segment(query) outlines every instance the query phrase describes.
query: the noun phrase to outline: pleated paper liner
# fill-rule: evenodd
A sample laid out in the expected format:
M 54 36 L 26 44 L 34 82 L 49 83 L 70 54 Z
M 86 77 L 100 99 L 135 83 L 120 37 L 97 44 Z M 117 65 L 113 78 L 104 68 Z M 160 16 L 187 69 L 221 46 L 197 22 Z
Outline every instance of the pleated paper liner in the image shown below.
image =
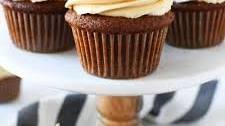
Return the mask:
M 159 63 L 162 50 L 167 32 L 167 27 L 157 30 L 144 33 L 122 34 L 109 34 L 97 32 L 91 32 L 87 30 L 77 28 L 72 26 L 72 30 L 74 35 L 76 39 L 76 48 L 81 60 L 84 69 L 89 73 L 98 76 L 106 78 L 117 79 L 124 79 L 135 78 L 147 75 L 155 71 Z
M 13 76 L 12 77 L 8 77 L 1 80 L 0 83 L 0 103 L 3 103 L 11 101 L 15 99 L 19 96 L 20 90 L 20 83 L 21 79 L 19 77 Z
M 18 47 L 32 52 L 47 53 L 51 53 L 68 50 L 68 49 L 72 49 L 74 46 L 73 37 L 72 32 L 69 26 L 65 22 L 64 17 L 64 13 L 55 13 L 51 12 L 45 13 L 26 12 L 15 10 L 6 6 L 5 5 L 4 10 L 5 14 L 9 31 L 11 37 L 14 44 Z
M 219 8 L 220 9 L 215 9 L 204 11 L 206 10 L 198 11 L 189 11 L 191 10 L 183 11 L 185 10 L 179 11 L 179 9 L 178 9 L 174 11 L 176 17 L 174 21 L 170 27 L 169 30 L 167 38 L 167 43 L 171 45 L 176 47 L 187 48 L 200 48 L 211 47 L 219 44 L 223 42 L 225 34 L 225 9 Z

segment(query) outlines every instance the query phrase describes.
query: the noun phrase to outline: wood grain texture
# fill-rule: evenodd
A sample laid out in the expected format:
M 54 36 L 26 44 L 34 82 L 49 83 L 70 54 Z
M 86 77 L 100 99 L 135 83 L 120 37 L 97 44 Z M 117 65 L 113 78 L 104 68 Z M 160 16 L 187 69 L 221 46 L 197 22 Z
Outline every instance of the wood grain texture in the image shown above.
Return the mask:
M 99 113 L 100 117 L 100 124 L 99 122 L 98 126 L 139 126 L 139 111 L 141 110 L 142 106 L 142 98 L 141 96 L 133 97 L 123 97 L 105 96 L 99 96 L 98 99 L 97 105 L 97 109 Z

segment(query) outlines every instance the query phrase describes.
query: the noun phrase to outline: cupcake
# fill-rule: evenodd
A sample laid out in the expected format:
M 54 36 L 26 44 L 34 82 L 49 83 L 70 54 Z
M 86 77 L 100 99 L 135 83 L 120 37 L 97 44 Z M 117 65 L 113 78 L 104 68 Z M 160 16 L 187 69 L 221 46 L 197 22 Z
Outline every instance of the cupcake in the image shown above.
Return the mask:
M 53 0 L 48 1 L 42 0 L 0 0 L 0 1 L 3 6 L 6 19 L 10 35 L 13 42 L 16 46 L 22 49 L 33 52 L 46 53 L 51 53 L 68 50 L 73 48 L 74 46 L 72 31 L 65 21 L 64 16 L 67 9 L 64 8 L 65 0 L 57 0 L 53 1 Z
M 175 20 L 170 27 L 167 39 L 168 44 L 169 44 L 176 47 L 187 48 L 195 49 L 196 48 L 202 48 L 211 47 L 219 44 L 223 42 L 224 37 L 225 33 L 225 0 L 175 0 L 174 4 L 172 8 L 173 12 L 174 12 L 176 17 Z
M 4 70 L 0 67 L 0 103 L 8 102 L 17 98 L 19 94 L 20 90 L 20 80 L 22 80 L 18 77 Z
M 81 60 L 83 67 L 88 73 L 101 77 L 115 79 L 127 79 L 136 78 L 147 75 L 155 71 L 159 63 L 162 50 L 167 33 L 168 27 L 174 19 L 174 15 L 170 11 L 172 4 L 172 0 L 70 0 L 66 3 L 66 7 L 70 9 L 66 14 L 65 18 L 72 28 L 75 39 L 76 48 Z

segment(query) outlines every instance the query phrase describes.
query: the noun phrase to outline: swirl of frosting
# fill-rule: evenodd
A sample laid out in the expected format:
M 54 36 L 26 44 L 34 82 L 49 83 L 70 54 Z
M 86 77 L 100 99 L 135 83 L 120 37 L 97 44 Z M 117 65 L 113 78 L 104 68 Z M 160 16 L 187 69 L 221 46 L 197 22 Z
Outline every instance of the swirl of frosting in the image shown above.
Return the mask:
M 80 15 L 85 14 L 96 14 L 108 16 L 121 17 L 132 18 L 136 18 L 140 17 L 144 15 L 150 15 L 159 16 L 163 15 L 169 11 L 170 11 L 171 7 L 173 3 L 173 0 L 68 0 L 65 6 L 68 8 L 73 9 L 76 13 Z
M 196 1 L 209 3 L 216 4 L 225 2 L 225 0 L 173 0 L 178 3 L 179 3 L 191 1 Z

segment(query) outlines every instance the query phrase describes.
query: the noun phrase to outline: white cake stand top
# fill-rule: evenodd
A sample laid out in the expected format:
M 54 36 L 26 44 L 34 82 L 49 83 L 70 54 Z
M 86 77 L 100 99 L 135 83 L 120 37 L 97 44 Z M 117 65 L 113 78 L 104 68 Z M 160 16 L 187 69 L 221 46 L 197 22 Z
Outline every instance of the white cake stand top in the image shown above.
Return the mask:
M 55 54 L 36 54 L 23 51 L 13 46 L 9 37 L 5 23 L 4 23 L 0 17 L 0 46 L 0 64 L 9 71 L 25 79 L 28 79 L 37 82 L 47 84 L 46 86 L 55 88 L 92 94 L 100 94 L 120 96 L 129 95 L 134 95 L 153 94 L 173 91 L 194 86 L 198 86 L 204 82 L 217 78 L 220 75 L 225 71 L 225 44 L 209 49 L 195 50 L 188 50 L 178 49 L 167 46 L 165 47 L 160 65 L 157 71 L 153 74 L 142 78 L 131 80 L 112 80 L 100 78 L 90 75 L 83 71 L 78 58 L 73 51 Z

